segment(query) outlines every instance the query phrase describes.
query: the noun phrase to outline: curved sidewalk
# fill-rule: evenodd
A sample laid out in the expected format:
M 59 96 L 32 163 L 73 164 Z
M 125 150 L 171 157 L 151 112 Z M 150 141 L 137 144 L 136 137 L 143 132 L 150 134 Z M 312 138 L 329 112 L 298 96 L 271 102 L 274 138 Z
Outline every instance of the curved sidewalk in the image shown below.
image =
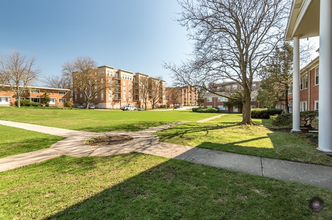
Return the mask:
M 179 122 L 135 132 L 109 132 L 99 133 L 75 131 L 23 123 L 4 121 L 0 120 L 0 124 L 65 137 L 67 138 L 52 145 L 50 148 L 0 159 L 0 172 L 14 169 L 47 160 L 64 155 L 79 157 L 90 156 L 107 156 L 132 152 L 136 152 L 177 159 L 237 171 L 260 176 L 270 177 L 287 181 L 292 181 L 332 189 L 332 167 L 301 163 L 239 154 L 180 145 L 160 142 L 158 137 L 152 133 L 186 122 Z M 122 144 L 111 146 L 93 146 L 85 145 L 85 141 L 92 137 L 98 136 L 103 134 L 112 135 L 129 135 L 135 138 L 132 141 Z

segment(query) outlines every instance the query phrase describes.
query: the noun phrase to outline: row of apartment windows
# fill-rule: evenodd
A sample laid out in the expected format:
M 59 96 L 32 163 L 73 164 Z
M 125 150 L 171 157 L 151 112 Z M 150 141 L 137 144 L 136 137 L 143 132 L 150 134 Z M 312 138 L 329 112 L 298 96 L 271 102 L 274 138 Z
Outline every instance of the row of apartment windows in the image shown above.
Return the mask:
M 228 99 L 224 97 L 218 97 L 218 102 L 228 102 Z M 208 97 L 210 98 L 207 98 L 207 102 L 212 102 L 212 97 Z
M 307 89 L 308 85 L 308 74 L 306 74 L 302 76 L 300 80 L 301 83 L 300 88 L 302 90 Z M 314 85 L 318 85 L 319 83 L 319 68 L 316 68 L 315 71 Z
M 300 109 L 301 113 L 302 111 L 306 111 L 308 110 L 307 107 L 307 101 L 303 101 L 301 102 L 300 103 Z M 318 111 L 319 107 L 319 101 L 314 101 L 314 110 L 317 111 Z
M 238 85 L 232 85 L 232 89 L 235 90 L 237 90 L 238 89 Z M 229 85 L 228 85 L 224 86 L 224 87 L 226 90 L 230 90 L 231 86 Z M 252 89 L 256 89 L 257 88 L 256 83 L 253 83 L 252 85 Z M 220 91 L 223 87 L 217 87 L 217 90 Z M 239 89 L 241 89 L 241 85 L 240 88 Z

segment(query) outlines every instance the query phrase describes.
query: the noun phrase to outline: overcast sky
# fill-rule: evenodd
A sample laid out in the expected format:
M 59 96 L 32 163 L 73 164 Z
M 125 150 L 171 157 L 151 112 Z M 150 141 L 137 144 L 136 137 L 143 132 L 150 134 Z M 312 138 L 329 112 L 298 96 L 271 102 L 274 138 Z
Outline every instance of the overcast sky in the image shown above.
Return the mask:
M 172 80 L 168 70 L 162 67 L 163 62 L 173 62 L 180 65 L 181 60 L 185 60 L 192 50 L 191 42 L 187 41 L 187 29 L 181 26 L 174 20 L 180 16 L 176 15 L 182 10 L 176 0 L 0 0 L 0 54 L 5 55 L 17 50 L 27 55 L 35 55 L 43 70 L 42 75 L 61 75 L 61 67 L 64 62 L 74 59 L 78 56 L 89 56 L 99 64 L 112 66 L 116 69 L 123 69 L 135 72 L 141 72 L 154 77 L 162 76 L 170 87 Z
M 162 67 L 163 61 L 168 62 L 172 61 L 176 63 L 186 59 L 186 55 L 190 53 L 192 49 L 186 35 L 186 29 L 182 27 L 175 21 L 181 9 L 176 0 L 53 0 L 0 0 L 0 54 L 5 55 L 16 49 L 27 55 L 35 55 L 43 70 L 43 75 L 61 75 L 61 67 L 64 62 L 74 59 L 78 56 L 90 56 L 100 65 L 107 65 L 112 66 L 116 69 L 123 69 L 135 72 L 141 72 L 156 77 L 161 75 L 170 87 L 171 79 L 168 71 Z

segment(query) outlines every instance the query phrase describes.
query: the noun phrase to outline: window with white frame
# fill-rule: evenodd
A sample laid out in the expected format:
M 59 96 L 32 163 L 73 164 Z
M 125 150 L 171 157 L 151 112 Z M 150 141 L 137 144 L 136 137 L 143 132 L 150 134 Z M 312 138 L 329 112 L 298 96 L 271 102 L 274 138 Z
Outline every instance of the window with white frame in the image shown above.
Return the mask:
M 108 99 L 111 100 L 112 100 L 112 92 L 109 88 L 108 93 Z
M 131 82 L 128 82 L 128 86 L 131 86 Z
M 31 89 L 30 92 L 31 93 L 35 94 L 39 94 L 40 92 L 40 90 L 38 89 Z
M 59 98 L 59 103 L 66 103 L 66 99 L 65 98 L 61 98 L 60 100 Z
M 207 108 L 212 108 L 212 105 L 207 105 Z
M 230 86 L 228 84 L 226 87 L 225 85 L 226 90 L 230 90 Z
M 54 105 L 56 102 L 56 98 L 50 98 L 49 104 L 53 105 L 52 104 Z
M 303 111 L 307 111 L 307 101 L 303 101 L 301 102 L 300 103 L 300 111 L 302 112 Z
M 256 89 L 256 83 L 253 83 L 252 86 L 253 89 Z
M 101 100 L 104 100 L 104 93 L 101 93 Z
M 126 82 L 124 80 L 123 82 L 123 86 L 126 86 Z
M 256 99 L 257 98 L 253 97 L 252 96 L 251 101 L 256 101 Z
M 126 94 L 123 94 L 123 99 L 126 100 Z
M 218 105 L 218 109 L 221 110 L 228 110 L 228 107 L 223 105 Z
M 30 98 L 30 100 L 31 102 L 40 103 L 40 98 Z
M 7 97 L 0 97 L 0 104 L 9 104 L 9 98 Z
M 227 98 L 223 97 L 218 97 L 218 102 L 227 102 L 229 100 Z
M 305 75 L 301 77 L 301 85 L 300 89 L 303 90 L 303 89 L 307 89 L 307 85 L 308 83 L 307 76 L 308 76 L 306 73 Z
M 65 95 L 67 93 L 64 91 L 59 91 L 59 95 Z
M 25 98 L 24 97 L 20 97 L 20 100 L 25 100 Z M 16 101 L 19 99 L 15 98 L 15 102 Z
M 233 85 L 232 87 L 234 91 L 235 90 L 237 89 L 237 85 Z
M 318 85 L 319 83 L 319 68 L 318 66 L 315 70 L 315 85 Z
M 206 102 L 212 102 L 212 98 L 210 97 L 209 96 L 206 100 L 208 101 Z
M 317 99 L 314 103 L 314 110 L 318 111 L 319 109 L 319 102 Z

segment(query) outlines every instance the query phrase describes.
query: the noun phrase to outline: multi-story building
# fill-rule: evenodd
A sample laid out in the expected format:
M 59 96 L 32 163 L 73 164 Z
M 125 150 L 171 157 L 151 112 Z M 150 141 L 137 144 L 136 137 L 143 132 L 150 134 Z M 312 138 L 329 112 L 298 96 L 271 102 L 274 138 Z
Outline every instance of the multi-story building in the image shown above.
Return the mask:
M 303 68 L 301 69 L 300 74 L 300 111 L 309 111 L 318 110 L 319 106 L 319 57 L 317 57 Z M 290 112 L 292 110 L 293 98 L 292 91 L 290 91 L 289 94 L 289 98 Z
M 132 72 L 122 69 L 116 70 L 112 67 L 104 65 L 99 67 L 94 71 L 96 76 L 95 80 L 99 83 L 104 85 L 104 88 L 93 98 L 92 102 L 97 108 L 118 109 L 127 106 L 133 106 L 139 108 L 145 108 L 145 104 L 148 109 L 162 105 L 167 103 L 166 102 L 163 95 L 159 93 L 160 98 L 156 99 L 152 99 L 154 94 L 154 87 L 155 83 L 151 83 L 157 81 L 161 85 L 159 91 L 164 91 L 166 82 L 162 80 L 153 78 L 143 73 L 136 73 L 135 76 Z M 85 105 L 87 100 L 83 90 L 77 87 L 78 88 L 74 88 L 74 102 L 79 105 Z M 96 85 L 96 89 L 98 89 L 99 85 Z M 77 85 L 74 81 L 74 86 Z
M 66 106 L 66 102 L 69 101 L 70 91 L 69 89 L 48 88 L 44 87 L 35 87 L 29 86 L 24 92 L 20 98 L 22 100 L 29 100 L 36 103 L 41 103 L 43 95 L 46 93 L 49 95 L 50 99 L 49 105 L 51 106 L 62 107 Z M 10 86 L 5 85 L 0 87 L 0 106 L 14 106 L 17 99 L 15 95 L 14 91 L 10 90 Z
M 165 90 L 167 90 L 166 100 L 167 98 L 167 105 L 171 107 L 175 105 L 182 106 L 193 106 L 197 105 L 198 96 L 198 92 L 197 88 L 189 86 L 184 86 L 186 87 L 169 87 Z
M 243 87 L 239 84 L 235 82 L 224 82 L 226 83 L 214 84 L 209 86 L 216 92 L 212 93 L 207 93 L 204 97 L 204 107 L 207 108 L 217 108 L 222 112 L 233 112 L 235 113 L 242 112 L 242 109 L 234 106 L 227 107 L 225 104 L 229 99 L 223 96 L 228 96 L 235 92 L 239 90 L 243 90 Z M 260 81 L 256 81 L 252 83 L 251 102 L 251 108 L 260 108 L 263 106 L 257 100 L 258 90 L 260 85 Z

